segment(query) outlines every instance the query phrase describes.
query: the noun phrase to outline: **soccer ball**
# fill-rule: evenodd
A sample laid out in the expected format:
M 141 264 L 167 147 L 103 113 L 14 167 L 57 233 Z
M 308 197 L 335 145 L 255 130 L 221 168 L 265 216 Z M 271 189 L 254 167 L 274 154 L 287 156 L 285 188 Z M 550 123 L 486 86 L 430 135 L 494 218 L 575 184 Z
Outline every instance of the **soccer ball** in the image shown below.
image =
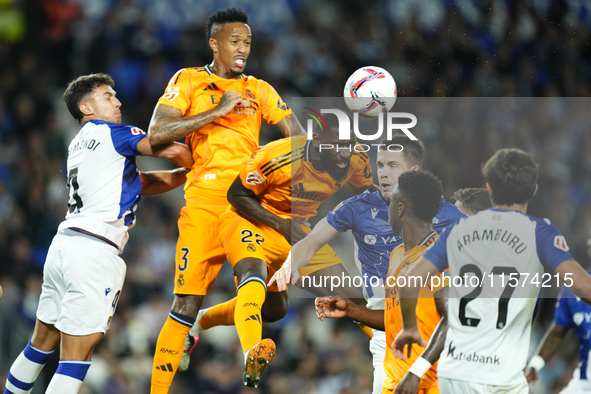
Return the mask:
M 374 118 L 378 117 L 380 113 L 386 113 L 394 105 L 397 95 L 397 91 L 395 82 L 392 76 L 385 69 L 374 66 L 367 66 L 359 69 L 352 74 L 347 81 L 344 88 L 344 97 L 346 105 L 352 112 L 356 112 L 361 116 L 367 118 Z

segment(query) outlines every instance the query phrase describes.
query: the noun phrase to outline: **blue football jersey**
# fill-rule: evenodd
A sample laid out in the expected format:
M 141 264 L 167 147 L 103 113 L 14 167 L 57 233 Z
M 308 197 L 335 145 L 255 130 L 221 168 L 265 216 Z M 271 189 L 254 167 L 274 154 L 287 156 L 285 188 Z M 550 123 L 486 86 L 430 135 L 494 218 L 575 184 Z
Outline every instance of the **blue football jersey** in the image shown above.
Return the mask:
M 69 145 L 67 164 L 68 176 L 67 186 L 69 191 L 68 211 L 64 222 L 60 223 L 59 230 L 71 227 L 80 228 L 109 239 L 122 251 L 128 239 L 127 230 L 135 223 L 135 211 L 140 198 L 141 184 L 135 156 L 140 154 L 137 148 L 139 141 L 146 137 L 146 133 L 138 128 L 121 124 L 116 124 L 100 120 L 91 120 L 84 123 L 79 132 Z
M 554 323 L 563 327 L 574 329 L 576 335 L 580 342 L 579 349 L 579 365 L 573 376 L 575 378 L 587 380 L 591 373 L 589 361 L 589 357 L 591 350 L 591 306 L 586 303 L 576 296 L 568 287 L 564 287 L 561 292 L 554 314 Z
M 327 216 L 327 222 L 339 232 L 352 231 L 355 242 L 355 252 L 354 256 L 355 262 L 364 280 L 365 291 L 370 307 L 383 308 L 384 292 L 384 281 L 387 276 L 389 265 L 389 258 L 392 250 L 403 242 L 401 237 L 393 232 L 389 224 L 389 209 L 388 204 L 383 197 L 380 191 L 371 193 L 366 192 L 353 197 L 342 202 L 331 212 Z M 448 202 L 442 196 L 442 203 L 437 216 L 432 220 L 435 231 L 439 232 L 444 228 L 455 223 L 462 218 L 467 217 L 456 206 Z M 376 299 L 375 304 L 369 300 Z

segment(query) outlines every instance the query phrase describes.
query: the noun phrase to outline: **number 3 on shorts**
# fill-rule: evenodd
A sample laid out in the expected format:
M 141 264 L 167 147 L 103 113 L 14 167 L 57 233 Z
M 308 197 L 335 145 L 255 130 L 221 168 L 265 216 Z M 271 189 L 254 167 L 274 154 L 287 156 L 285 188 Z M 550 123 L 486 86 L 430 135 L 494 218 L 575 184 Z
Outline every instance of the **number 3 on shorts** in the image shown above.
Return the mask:
M 188 255 L 190 251 L 189 248 L 183 247 L 182 249 L 181 247 L 181 252 L 183 252 L 183 257 L 182 255 L 181 260 L 183 260 L 183 264 L 179 264 L 178 268 L 181 272 L 186 270 L 188 266 Z

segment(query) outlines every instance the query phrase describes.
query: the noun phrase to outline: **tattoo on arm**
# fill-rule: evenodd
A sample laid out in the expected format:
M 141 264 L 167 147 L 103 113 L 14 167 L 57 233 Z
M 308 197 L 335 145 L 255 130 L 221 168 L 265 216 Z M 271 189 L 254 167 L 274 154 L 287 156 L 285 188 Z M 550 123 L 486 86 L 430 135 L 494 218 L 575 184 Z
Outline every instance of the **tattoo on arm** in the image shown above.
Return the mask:
M 159 145 L 173 142 L 183 138 L 202 127 L 210 123 L 219 117 L 215 108 L 189 117 L 182 117 L 180 110 L 171 106 L 159 104 L 153 116 L 148 132 L 151 145 Z
M 299 121 L 293 114 L 289 114 L 279 121 L 276 125 L 284 137 L 294 136 L 296 135 L 305 134 L 304 130 Z

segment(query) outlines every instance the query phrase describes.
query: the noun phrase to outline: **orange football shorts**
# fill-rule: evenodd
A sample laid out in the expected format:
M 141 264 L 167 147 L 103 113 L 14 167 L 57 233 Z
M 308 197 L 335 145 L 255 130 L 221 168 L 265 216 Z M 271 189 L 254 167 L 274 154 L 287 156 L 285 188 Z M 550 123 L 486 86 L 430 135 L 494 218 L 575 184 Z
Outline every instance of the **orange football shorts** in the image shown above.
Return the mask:
M 229 263 L 233 267 L 241 260 L 249 257 L 259 259 L 267 263 L 268 271 L 267 282 L 283 264 L 291 248 L 285 237 L 265 224 L 251 220 L 232 210 L 229 210 L 221 216 L 218 225 L 218 232 L 219 240 L 224 249 Z M 308 265 L 299 270 L 300 275 L 309 275 L 324 268 L 343 263 L 329 245 L 325 245 L 316 254 Z M 276 283 L 266 289 L 271 292 L 277 292 Z M 312 231 L 307 227 L 301 226 L 308 234 Z
M 186 191 L 186 206 L 182 208 L 178 222 L 179 236 L 176 249 L 175 266 L 175 283 L 174 294 L 183 295 L 207 295 L 218 275 L 226 258 L 224 251 L 218 240 L 217 231 L 217 223 L 220 217 L 226 210 L 229 205 L 225 191 L 220 191 L 191 188 Z

